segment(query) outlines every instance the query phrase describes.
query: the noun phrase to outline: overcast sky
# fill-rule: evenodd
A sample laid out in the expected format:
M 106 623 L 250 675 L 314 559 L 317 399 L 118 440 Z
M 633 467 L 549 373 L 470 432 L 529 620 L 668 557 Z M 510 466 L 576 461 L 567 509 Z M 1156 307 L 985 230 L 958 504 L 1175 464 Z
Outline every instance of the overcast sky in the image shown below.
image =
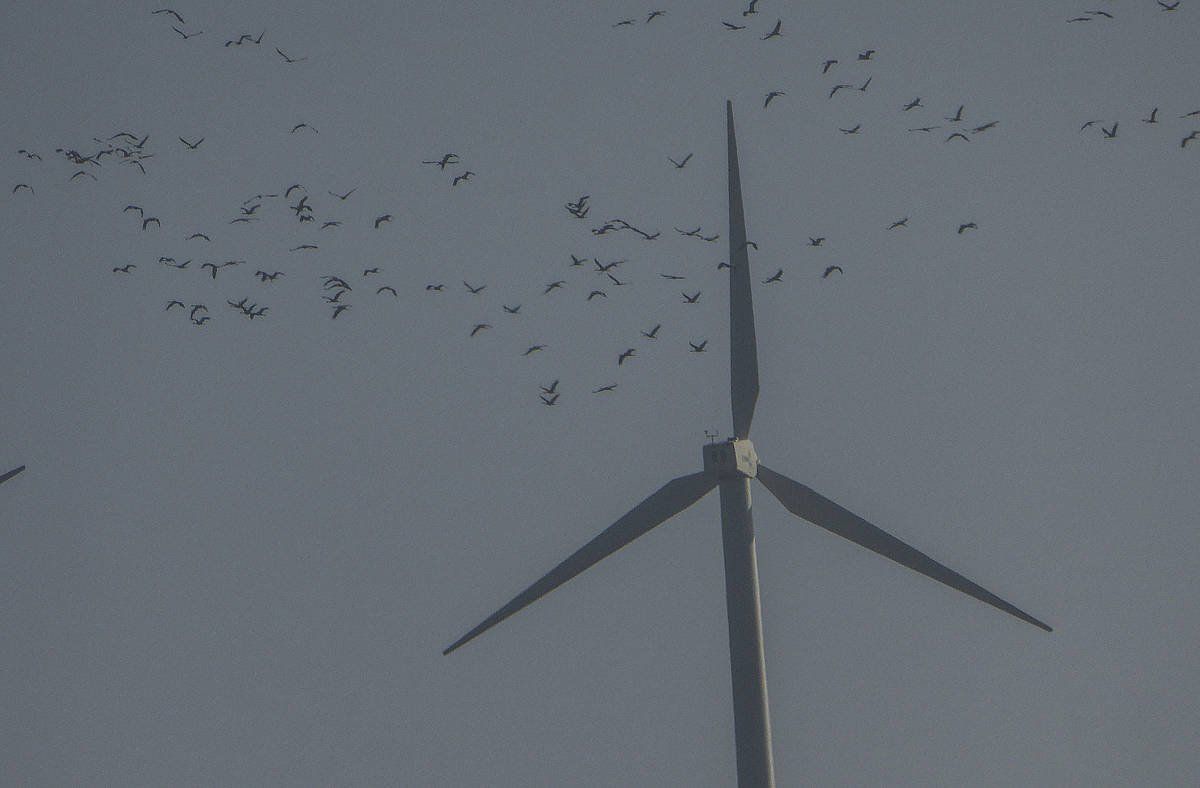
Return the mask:
M 1192 785 L 1200 768 L 1200 537 L 1195 486 L 1200 365 L 1196 201 L 1200 179 L 1200 114 L 1200 4 L 1145 2 L 759 2 L 756 15 L 730 0 L 659 4 L 594 3 L 171 3 L 184 23 L 148 4 L 13 2 L 0 11 L 0 337 L 0 470 L 29 465 L 0 489 L 0 782 L 17 785 L 728 786 L 735 770 L 717 495 L 713 495 L 447 658 L 441 650 L 668 479 L 699 470 L 705 429 L 729 435 L 724 100 L 735 106 L 753 276 L 762 387 L 752 436 L 763 459 L 1056 627 L 1049 635 L 792 517 L 757 484 L 753 488 L 776 777 L 782 785 Z M 322 274 L 352 285 L 335 320 Z M 119 144 L 141 161 L 70 162 Z M 590 232 L 615 217 L 657 236 Z M 252 321 L 226 303 L 245 298 L 270 310 Z M 562 205 L 587 194 L 591 213 L 574 219 Z M 556 378 L 560 398 L 548 408 L 537 395 Z M 613 260 L 620 286 L 594 269 Z M 700 226 L 714 243 L 676 233 Z M 458 153 L 445 170 L 422 162 Z

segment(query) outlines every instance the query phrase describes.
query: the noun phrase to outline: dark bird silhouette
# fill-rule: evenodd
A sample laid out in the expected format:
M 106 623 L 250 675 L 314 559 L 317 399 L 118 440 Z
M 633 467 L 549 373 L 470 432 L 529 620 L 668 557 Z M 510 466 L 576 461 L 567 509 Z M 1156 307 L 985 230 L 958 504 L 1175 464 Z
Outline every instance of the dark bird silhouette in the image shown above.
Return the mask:
M 841 83 L 833 86 L 828 95 L 830 99 L 840 90 L 845 89 L 850 89 L 855 87 L 851 84 Z
M 625 26 L 634 24 L 636 20 L 632 19 L 624 19 L 612 25 L 612 27 Z
M 136 264 L 131 263 L 121 267 L 115 267 L 111 270 L 115 273 L 119 272 L 128 274 L 132 272 L 133 269 L 137 267 Z
M 742 16 L 746 16 L 757 13 L 756 7 L 759 0 L 750 0 L 748 6 L 746 10 L 742 12 Z
M 471 294 L 478 294 L 487 287 L 487 284 L 476 287 L 473 286 L 464 280 L 463 284 L 466 288 Z
M 660 277 L 670 280 L 684 280 L 686 277 L 679 275 L 669 274 L 663 273 L 659 273 Z
M 392 219 L 392 215 L 388 214 L 383 215 L 379 216 L 374 219 L 374 228 L 377 229 L 381 226 L 380 225 L 386 222 L 390 222 Z
M 1106 139 L 1112 139 L 1117 137 L 1117 132 L 1118 122 L 1114 122 L 1111 129 L 1107 129 L 1102 126 L 1101 130 L 1103 134 Z
M 491 328 L 491 324 L 481 323 L 475 325 L 472 329 L 469 336 L 473 337 L 481 331 Z
M 693 154 L 689 152 L 686 156 L 683 157 L 681 161 L 677 161 L 670 157 L 668 159 L 677 169 L 681 169 L 686 166 L 689 160 L 692 158 Z
M 912 132 L 930 132 L 935 129 L 939 129 L 942 127 L 939 125 L 934 125 L 936 126 L 931 126 L 911 128 L 907 129 L 907 131 Z
M 696 291 L 698 292 L 690 297 L 686 292 L 681 292 L 684 302 L 689 304 L 693 304 L 697 303 L 703 291 Z
M 592 290 L 587 297 L 587 301 L 591 300 L 595 297 L 603 297 L 607 298 L 607 294 L 601 290 Z
M 553 406 L 556 402 L 559 396 L 556 392 L 549 397 L 544 394 L 540 394 L 539 396 L 542 403 L 548 406 Z
M 333 311 L 331 319 L 336 319 L 342 312 L 351 307 L 351 304 L 337 304 L 333 306 Z
M 160 262 L 162 262 L 166 265 L 179 269 L 183 269 L 187 268 L 191 261 L 191 258 L 180 263 L 176 263 L 173 258 L 160 258 Z
M 423 161 L 420 163 L 439 166 L 439 169 L 444 170 L 447 165 L 451 163 L 457 163 L 459 159 L 458 155 L 454 153 L 445 153 L 439 160 Z
M 603 264 L 598 261 L 598 259 L 593 258 L 594 264 L 598 273 L 606 273 L 624 263 L 624 260 L 616 260 Z
M 522 356 L 528 356 L 534 353 L 543 350 L 548 346 L 541 344 L 536 344 L 531 346 L 522 353 Z
M 200 304 L 193 304 L 190 308 L 190 312 L 189 317 L 194 320 L 196 319 L 196 313 L 200 311 L 208 312 L 206 305 Z
M 656 324 L 653 328 L 648 331 L 644 331 L 644 330 L 640 332 L 643 337 L 653 340 L 657 338 L 657 334 L 661 327 L 661 324 Z
M 708 340 L 702 340 L 699 344 L 689 341 L 690 348 L 690 352 L 705 352 Z
M 290 194 L 297 189 L 306 191 L 306 188 L 302 185 L 297 183 L 290 186 L 285 190 L 284 197 L 286 199 L 290 198 Z M 259 195 L 257 197 L 247 201 L 248 203 L 265 195 Z
M 69 180 L 74 180 L 79 177 L 86 177 L 90 178 L 95 181 L 98 180 L 94 175 L 83 170 L 79 170 L 72 175 Z
M 763 284 L 767 284 L 771 283 L 780 282 L 782 279 L 783 274 L 783 270 L 781 267 L 776 273 L 767 279 L 762 281 Z
M 748 247 L 753 247 L 758 252 L 758 247 L 756 243 L 748 240 L 743 243 L 740 249 L 744 249 Z
M 398 297 L 398 293 L 393 287 L 385 285 L 378 288 L 375 294 L 381 294 L 385 291 L 390 292 L 394 297 Z
M 428 291 L 440 292 L 444 290 L 444 284 L 425 284 L 425 290 Z
M 1090 15 L 1095 15 L 1102 16 L 1109 19 L 1113 19 L 1115 17 L 1111 13 L 1101 10 L 1094 10 L 1085 12 Z
M 286 63 L 291 64 L 307 60 L 307 57 L 295 58 L 290 57 L 279 48 L 275 48 L 276 53 L 282 57 Z
M 698 226 L 695 230 L 688 231 L 684 231 L 677 227 L 674 228 L 677 232 L 686 237 L 699 237 L 702 228 Z
M 33 188 L 29 184 L 23 183 L 17 183 L 13 188 L 11 193 L 14 194 L 22 188 L 27 189 L 32 195 L 34 192 Z
M 1181 119 L 1191 117 L 1200 116 L 1200 110 L 1195 110 L 1180 116 Z
M 186 33 L 178 28 L 179 27 L 172 26 L 172 29 L 177 33 L 185 40 L 195 37 L 204 33 L 204 31 L 198 31 L 194 33 Z
M 303 244 L 292 248 L 288 251 L 294 252 L 299 251 L 313 250 L 317 250 L 320 248 L 314 244 Z
M 191 323 L 197 326 L 202 326 L 211 319 L 209 316 L 205 315 L 198 318 L 192 318 Z
M 184 240 L 202 239 L 206 241 L 211 242 L 211 238 L 203 233 L 198 232 L 190 235 Z
M 653 10 L 648 13 L 646 21 L 648 23 L 655 18 L 661 16 L 665 14 L 665 12 L 660 10 Z
M 1143 118 L 1141 122 L 1148 123 L 1158 123 L 1157 118 L 1158 108 L 1154 107 L 1147 118 Z
M 211 262 L 201 264 L 201 269 L 206 268 L 211 270 L 211 275 L 212 279 L 216 280 L 217 270 L 220 267 L 216 264 Z
M 559 379 L 555 379 L 549 386 L 540 386 L 541 391 L 546 394 L 552 394 L 556 393 L 556 390 L 559 383 Z
M 625 286 L 629 282 L 620 280 L 617 277 L 610 273 L 606 273 L 606 275 L 615 286 Z
M 227 300 L 227 303 L 230 307 L 245 311 L 246 309 L 245 305 L 248 300 L 248 297 L 244 297 L 240 302 L 234 302 L 231 300 Z
M 169 14 L 173 16 L 178 20 L 180 24 L 186 24 L 186 21 L 175 10 L 168 8 L 163 8 L 151 12 L 152 15 L 163 14 Z
M 824 61 L 822 65 L 822 74 L 826 74 L 831 67 L 839 62 L 837 59 L 829 59 Z
M 382 270 L 378 267 L 371 267 L 373 268 L 364 269 L 362 273 L 363 277 L 374 274 L 377 274 Z
M 144 215 L 143 209 L 139 206 L 131 204 L 126 206 L 123 210 L 123 212 L 127 212 L 134 211 L 138 212 L 140 217 Z
M 1179 7 L 1181 0 L 1176 0 L 1176 2 L 1169 4 L 1162 1 L 1164 0 L 1157 0 L 1157 4 L 1161 7 L 1161 10 L 1166 11 L 1175 11 Z
M 622 365 L 628 359 L 636 355 L 636 348 L 629 348 L 618 355 L 618 366 Z
M 746 29 L 746 25 L 736 25 L 732 23 L 726 21 L 722 21 L 722 24 L 729 30 L 733 31 Z
M 334 196 L 340 200 L 344 201 L 356 191 L 358 187 L 354 187 L 344 194 L 339 194 L 331 191 L 327 192 L 332 196 Z
M 334 275 L 325 275 L 323 279 L 325 289 L 338 288 L 342 288 L 348 290 L 352 290 L 352 287 L 343 279 Z
M 614 391 L 618 384 L 613 383 L 603 386 L 593 390 L 592 394 L 597 394 L 606 392 L 610 392 Z
M 1092 21 L 1094 19 L 1089 16 L 1079 16 L 1077 17 L 1072 17 L 1065 21 L 1069 22 L 1067 23 Z
M 274 281 L 280 276 L 284 275 L 283 272 L 277 271 L 269 273 L 262 270 L 255 271 L 255 276 L 259 278 L 261 282 Z
M 239 209 L 243 215 L 253 215 L 261 206 L 260 202 L 249 206 L 242 205 Z M 298 213 L 304 210 L 312 210 L 306 206 L 307 197 L 304 197 L 297 206 L 292 208 Z
M 148 217 L 144 219 L 143 218 L 142 227 L 143 232 L 148 226 L 152 221 L 156 226 L 161 228 L 161 223 L 157 217 Z
M 786 92 L 773 90 L 766 94 L 764 102 L 764 108 L 768 106 L 771 101 L 776 97 L 786 95 Z
M 943 119 L 952 122 L 960 122 L 962 119 L 962 115 L 965 105 L 959 105 L 959 106 L 954 116 L 948 116 Z
M 349 290 L 345 289 L 338 289 L 333 296 L 321 296 L 327 303 L 339 303 L 341 298 Z
M 515 315 L 518 314 L 521 308 L 521 304 L 511 307 L 505 304 L 502 304 L 502 308 L 506 313 Z
M 570 253 L 571 261 L 572 259 L 571 266 L 576 267 L 582 266 L 587 262 L 586 258 L 582 258 L 578 257 Z
M 809 237 L 809 245 L 814 247 L 821 246 L 826 239 L 825 237 Z
M 776 37 L 781 37 L 781 18 L 775 24 L 771 31 L 770 31 L 765 35 L 761 37 L 761 40 L 767 40 Z
M 320 229 L 335 228 L 341 226 L 342 222 L 340 221 L 326 221 L 321 225 Z
M 980 133 L 988 130 L 998 125 L 998 121 L 991 121 L 978 126 L 973 128 L 969 131 L 974 134 Z
M 925 106 L 921 102 L 921 98 L 917 97 L 902 107 L 902 111 L 907 111 L 915 108 Z
M 168 311 L 174 306 L 178 306 L 181 308 L 186 308 L 186 305 L 181 301 L 172 299 L 168 302 L 166 306 L 164 311 Z
M 302 122 L 294 126 L 291 131 L 293 134 L 302 129 L 307 129 L 315 133 L 319 133 L 317 129 L 306 123 Z
M 557 280 L 559 281 L 552 282 L 546 285 L 543 294 L 547 294 L 555 289 L 561 288 L 566 283 L 565 280 Z
M 868 49 L 858 54 L 857 59 L 861 61 L 871 60 L 876 51 L 875 49 Z
M 954 132 L 946 138 L 945 143 L 957 138 L 965 141 L 970 142 L 970 140 L 966 135 L 961 132 Z
M 186 146 L 191 150 L 197 149 L 202 142 L 203 142 L 205 138 L 201 138 L 194 143 L 187 140 L 185 138 L 179 137 L 178 139 Z
M 844 273 L 843 269 L 839 266 L 835 265 L 832 265 L 827 267 L 822 275 L 822 278 L 826 278 L 830 276 L 835 270 L 840 273 Z
M 862 124 L 858 124 L 853 127 L 848 129 L 839 127 L 839 131 L 845 134 L 850 135 L 859 133 Z
M 469 180 L 472 175 L 476 174 L 471 171 L 467 170 L 460 175 L 454 177 L 452 181 L 452 187 L 457 185 L 461 182 L 465 182 Z
M 1180 147 L 1185 148 L 1189 141 L 1200 138 L 1200 130 L 1192 130 L 1190 134 L 1185 137 L 1181 140 Z
M 230 221 L 229 224 L 238 223 L 249 223 L 258 221 L 256 217 L 241 216 Z
M 866 92 L 867 89 L 873 78 L 873 77 L 869 76 L 864 82 L 861 86 L 857 87 L 857 90 L 861 92 Z
M 963 234 L 965 230 L 970 229 L 977 229 L 977 224 L 974 222 L 967 222 L 959 225 L 957 231 L 958 234 Z
M 893 229 L 901 227 L 906 227 L 909 217 L 906 216 L 891 223 L 887 229 Z

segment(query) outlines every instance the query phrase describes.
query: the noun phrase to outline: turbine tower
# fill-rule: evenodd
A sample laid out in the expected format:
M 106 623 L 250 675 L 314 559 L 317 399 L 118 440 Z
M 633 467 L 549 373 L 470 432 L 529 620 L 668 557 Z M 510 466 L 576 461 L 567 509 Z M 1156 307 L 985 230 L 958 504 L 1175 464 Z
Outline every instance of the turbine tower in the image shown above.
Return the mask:
M 1051 627 L 804 485 L 760 464 L 749 436 L 759 388 L 750 270 L 732 108 L 727 100 L 728 192 L 730 259 L 730 356 L 733 438 L 703 446 L 704 471 L 672 479 L 541 578 L 444 650 L 448 654 L 698 501 L 715 487 L 719 487 L 733 702 L 738 788 L 771 787 L 774 783 L 759 594 L 749 481 L 756 478 L 792 514 L 1046 631 Z

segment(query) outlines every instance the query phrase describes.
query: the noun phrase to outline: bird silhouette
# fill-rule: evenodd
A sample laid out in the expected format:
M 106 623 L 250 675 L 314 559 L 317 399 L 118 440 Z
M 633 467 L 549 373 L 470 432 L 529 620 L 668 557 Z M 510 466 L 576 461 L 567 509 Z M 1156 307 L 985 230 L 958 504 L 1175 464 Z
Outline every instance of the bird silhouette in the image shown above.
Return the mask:
M 168 8 L 163 8 L 151 12 L 152 15 L 163 14 L 169 14 L 173 16 L 178 20 L 180 24 L 186 24 L 186 21 L 175 10 Z
M 549 397 L 544 394 L 540 394 L 539 396 L 542 403 L 548 406 L 553 406 L 556 402 L 559 396 L 556 392 Z
M 276 53 L 282 57 L 286 63 L 291 64 L 307 60 L 307 57 L 293 58 L 289 56 L 279 48 L 275 48 Z
M 909 217 L 906 216 L 891 223 L 887 229 L 889 230 L 901 227 L 906 227 Z
M 394 297 L 398 297 L 398 293 L 393 287 L 385 285 L 378 288 L 375 294 L 381 294 L 385 291 L 390 292 Z
M 917 97 L 902 107 L 902 111 L 908 111 L 914 108 L 925 106 L 921 104 L 921 98 Z
M 663 273 L 659 273 L 660 277 L 670 280 L 683 280 L 687 278 L 680 275 L 669 274 Z
M 781 267 L 777 272 L 767 279 L 762 281 L 763 284 L 767 284 L 771 283 L 780 282 L 782 279 L 783 274 L 783 270 Z
M 131 263 L 121 267 L 115 267 L 111 270 L 115 273 L 119 272 L 128 274 L 132 272 L 137 266 Z
M 692 158 L 693 154 L 689 152 L 687 155 L 682 158 L 679 162 L 669 156 L 668 159 L 677 169 L 681 169 L 686 166 L 689 160 Z
M 823 62 L 822 67 L 822 74 L 826 74 L 831 67 L 839 62 L 837 59 L 828 59 Z
M 828 278 L 835 270 L 840 273 L 844 273 L 843 269 L 839 266 L 835 265 L 831 265 L 826 268 L 822 274 L 822 278 Z
M 379 229 L 380 225 L 386 222 L 390 222 L 392 220 L 392 216 L 389 214 L 385 214 L 375 218 L 373 225 L 375 229 Z
M 962 115 L 965 105 L 959 105 L 959 106 L 954 116 L 948 116 L 943 119 L 953 122 L 960 122 L 962 119 Z
M 958 234 L 963 234 L 965 230 L 970 229 L 977 229 L 977 224 L 974 222 L 967 222 L 959 225 L 957 231 Z
M 531 346 L 522 353 L 522 357 L 528 356 L 534 353 L 543 350 L 548 346 L 541 344 L 536 344 Z
M 682 292 L 681 294 L 685 303 L 692 304 L 697 303 L 703 291 L 696 291 L 698 292 L 690 297 L 686 292 Z
M 333 311 L 331 319 L 336 319 L 342 312 L 351 307 L 351 304 L 337 304 L 333 306 Z
M 636 355 L 636 348 L 629 348 L 618 355 L 618 366 L 621 366 L 628 359 Z
M 1101 127 L 1101 131 L 1106 139 L 1112 139 L 1117 137 L 1117 132 L 1118 122 L 1114 122 L 1110 130 L 1103 127 Z
M 549 386 L 540 386 L 541 391 L 546 394 L 555 394 L 559 383 L 559 379 L 555 379 Z
M 857 87 L 857 90 L 861 92 L 866 92 L 867 89 L 873 78 L 872 76 L 869 76 L 864 82 L 861 86 Z
M 521 308 L 521 304 L 511 307 L 505 304 L 502 304 L 502 308 L 506 313 L 515 315 L 519 313 Z
M 307 123 L 303 122 L 295 125 L 291 130 L 293 134 L 302 129 L 307 129 L 315 133 L 319 133 L 316 128 Z
M 970 143 L 970 139 L 966 135 L 961 132 L 954 132 L 946 138 L 945 142 L 948 142 L 956 138 L 961 139 Z
M 722 21 L 722 23 L 727 29 L 731 31 L 742 30 L 746 29 L 746 25 L 737 25 L 726 21 Z
M 613 383 L 603 386 L 593 390 L 592 394 L 597 394 L 606 392 L 610 392 L 614 391 L 618 384 Z
M 557 280 L 546 285 L 543 294 L 547 294 L 553 290 L 561 287 L 566 284 L 565 280 Z
M 181 308 L 186 308 L 186 305 L 181 301 L 172 299 L 168 302 L 164 310 L 165 311 L 169 311 L 172 307 L 177 306 Z
M 344 201 L 356 191 L 357 187 L 351 189 L 347 192 L 343 194 L 339 194 L 331 191 L 327 192 L 332 196 L 334 196 L 340 200 Z
M 143 231 L 147 229 L 148 225 L 152 222 L 158 227 L 161 227 L 161 221 L 156 217 L 148 217 L 143 219 L 142 226 Z
M 1143 118 L 1142 122 L 1150 124 L 1159 122 L 1157 120 L 1158 107 L 1154 107 L 1147 118 Z
M 192 318 L 191 323 L 197 326 L 202 326 L 211 319 L 209 316 L 205 315 L 198 318 Z
M 1185 149 L 1188 143 L 1188 142 L 1195 139 L 1200 138 L 1200 130 L 1193 130 L 1185 137 L 1181 140 L 1180 147 Z
M 256 271 L 255 276 L 259 278 L 261 282 L 265 283 L 269 281 L 275 281 L 280 276 L 284 275 L 282 271 L 277 271 L 269 273 L 262 270 Z
M 211 242 L 211 238 L 207 235 L 203 233 L 198 232 L 190 235 L 184 240 L 202 239 L 206 241 Z
M 661 324 L 656 324 L 653 328 L 648 331 L 642 331 L 640 332 L 643 337 L 650 339 L 656 339 L 658 332 L 661 328 Z
M 648 23 L 655 18 L 661 16 L 665 15 L 665 11 L 657 10 L 653 10 L 648 13 L 646 21 Z
M 761 40 L 767 40 L 776 37 L 781 37 L 781 19 L 779 19 L 771 30 L 765 35 L 761 37 Z
M 444 284 L 428 284 L 424 286 L 426 291 L 440 292 L 444 290 Z
M 998 121 L 991 121 L 978 126 L 971 129 L 971 133 L 977 134 L 988 130 L 998 125 Z
M 825 237 L 809 237 L 809 245 L 814 247 L 821 246 L 826 239 Z
M 458 155 L 454 153 L 447 153 L 437 160 L 428 160 L 420 162 L 423 164 L 435 165 L 444 170 L 447 165 L 451 163 L 457 163 L 459 159 Z
M 191 150 L 196 150 L 205 139 L 203 137 L 193 143 L 182 137 L 177 138 L 186 146 Z
M 592 290 L 589 294 L 585 300 L 590 301 L 595 297 L 602 297 L 607 298 L 607 294 L 601 290 Z
M 875 49 L 868 49 L 858 54 L 857 59 L 861 61 L 871 60 L 876 51 Z
M 858 124 L 851 128 L 840 128 L 839 126 L 839 131 L 845 134 L 850 135 L 859 133 L 862 124 Z
M 749 0 L 749 4 L 746 10 L 742 12 L 742 16 L 746 16 L 757 13 L 756 7 L 759 0 Z
M 34 192 L 33 188 L 29 184 L 23 183 L 17 183 L 13 188 L 11 193 L 14 194 L 22 188 L 27 189 L 32 195 Z
M 690 352 L 705 352 L 708 340 L 702 340 L 699 344 L 689 341 L 690 348 Z
M 364 269 L 361 276 L 365 277 L 371 275 L 380 273 L 380 267 L 371 267 L 373 268 Z
M 782 91 L 772 90 L 766 94 L 764 102 L 764 108 L 768 106 L 775 97 L 786 95 L 786 92 Z
M 827 97 L 831 99 L 839 90 L 845 89 L 849 89 L 854 88 L 854 85 L 844 83 L 833 85 L 833 87 Z
M 480 324 L 475 324 L 471 331 L 469 336 L 473 337 L 480 332 L 487 329 L 491 328 L 491 324 L 482 323 L 478 323 Z
M 487 284 L 476 287 L 471 285 L 464 280 L 463 284 L 466 288 L 471 294 L 478 294 L 487 287 Z
M 1176 0 L 1176 2 L 1168 4 L 1162 0 L 1157 0 L 1157 4 L 1161 7 L 1161 10 L 1166 11 L 1175 11 L 1179 7 L 1181 0 Z
M 469 180 L 472 175 L 476 174 L 471 171 L 467 170 L 460 175 L 454 177 L 452 181 L 452 186 L 456 186 L 461 182 L 465 182 Z

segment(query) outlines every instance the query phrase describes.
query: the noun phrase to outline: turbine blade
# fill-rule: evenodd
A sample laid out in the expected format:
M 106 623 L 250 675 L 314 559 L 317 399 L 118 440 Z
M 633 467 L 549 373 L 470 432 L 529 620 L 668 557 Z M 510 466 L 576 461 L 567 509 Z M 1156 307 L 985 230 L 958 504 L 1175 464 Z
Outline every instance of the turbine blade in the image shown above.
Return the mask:
M 22 465 L 7 472 L 0 476 L 0 483 L 5 482 L 25 470 L 26 466 Z
M 793 514 L 876 553 L 979 600 L 1046 631 L 1052 631 L 1051 627 L 912 547 L 817 493 L 810 488 L 773 471 L 759 463 L 757 477 L 778 500 Z
M 443 651 L 443 655 L 448 654 L 538 599 L 562 585 L 587 569 L 693 504 L 717 485 L 716 475 L 700 472 L 673 479 L 629 511 L 608 528 Z
M 748 438 L 759 390 L 758 365 L 749 261 L 732 106 L 731 100 L 727 102 L 729 234 L 731 402 L 735 438 L 742 439 Z

